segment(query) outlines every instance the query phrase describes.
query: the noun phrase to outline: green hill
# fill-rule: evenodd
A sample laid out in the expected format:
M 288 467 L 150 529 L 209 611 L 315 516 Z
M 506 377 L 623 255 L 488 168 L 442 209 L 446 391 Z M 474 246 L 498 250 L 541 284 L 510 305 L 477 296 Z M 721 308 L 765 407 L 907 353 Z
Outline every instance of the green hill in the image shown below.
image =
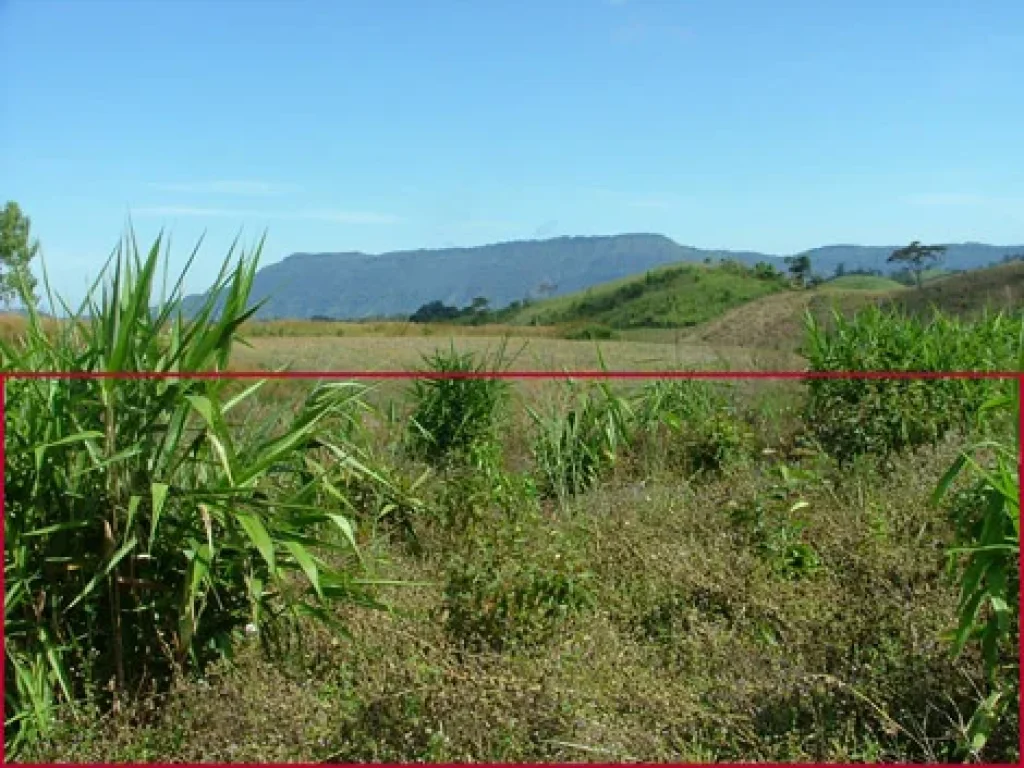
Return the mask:
M 568 295 L 532 303 L 525 307 L 511 309 L 499 314 L 500 320 L 511 325 L 597 325 L 615 329 L 691 327 L 707 321 L 739 305 L 787 289 L 787 281 L 777 272 L 729 261 L 714 266 L 688 263 L 654 269 L 642 275 L 621 279 Z
M 929 317 L 935 307 L 944 313 L 962 317 L 980 314 L 986 307 L 1020 311 L 1024 306 L 1024 262 L 1012 262 L 987 268 L 935 277 L 925 282 L 921 289 L 903 287 L 879 291 L 836 286 L 839 281 L 833 281 L 813 290 L 788 292 L 751 301 L 726 311 L 722 315 L 688 331 L 683 340 L 716 345 L 733 345 L 792 351 L 799 347 L 803 339 L 803 315 L 808 311 L 826 323 L 833 310 L 848 317 L 871 303 Z

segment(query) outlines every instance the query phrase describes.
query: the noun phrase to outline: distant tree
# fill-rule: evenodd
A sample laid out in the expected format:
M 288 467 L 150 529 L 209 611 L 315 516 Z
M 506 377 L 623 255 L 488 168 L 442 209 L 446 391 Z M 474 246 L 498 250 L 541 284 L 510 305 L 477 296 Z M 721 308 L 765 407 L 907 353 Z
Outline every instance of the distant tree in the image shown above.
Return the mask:
M 789 268 L 789 272 L 799 285 L 805 285 L 811 273 L 811 261 L 809 256 L 805 255 L 786 257 L 785 262 Z
M 936 263 L 946 250 L 945 246 L 936 245 L 926 246 L 917 241 L 913 241 L 910 245 L 894 250 L 887 261 L 903 264 L 914 274 L 918 288 L 921 289 L 922 285 L 921 275 L 927 262 Z
M 772 263 L 762 261 L 755 264 L 754 269 L 754 273 L 757 278 L 767 280 L 771 280 L 779 278 L 781 274 Z
M 410 316 L 409 321 L 417 323 L 425 323 L 456 319 L 461 313 L 457 307 L 445 305 L 442 301 L 437 300 L 423 305 L 414 313 Z
M 834 274 L 835 278 L 839 278 L 843 277 L 846 273 L 845 263 L 841 262 L 836 265 Z
M 39 250 L 39 242 L 30 237 L 30 219 L 23 214 L 17 203 L 9 201 L 0 213 L 0 302 L 9 307 L 13 300 L 23 293 L 34 297 L 37 282 L 30 269 L 31 262 L 36 256 Z

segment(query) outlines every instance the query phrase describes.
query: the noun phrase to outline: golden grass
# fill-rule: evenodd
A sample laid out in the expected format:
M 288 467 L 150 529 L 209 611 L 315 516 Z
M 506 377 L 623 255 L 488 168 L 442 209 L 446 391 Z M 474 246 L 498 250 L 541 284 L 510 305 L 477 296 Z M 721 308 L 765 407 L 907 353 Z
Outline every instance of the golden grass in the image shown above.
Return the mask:
M 230 369 L 234 371 L 271 371 L 286 367 L 291 370 L 328 371 L 393 371 L 421 369 L 424 356 L 454 343 L 457 350 L 479 352 L 495 349 L 511 328 L 499 325 L 469 326 L 416 324 L 393 322 L 354 323 L 303 321 L 263 321 L 245 324 L 241 332 L 243 342 L 236 345 Z M 736 370 L 803 370 L 803 359 L 790 351 L 744 346 L 742 338 L 720 343 L 688 338 L 685 330 L 653 329 L 623 332 L 623 340 L 588 341 L 558 338 L 558 327 L 516 327 L 508 343 L 509 354 L 520 352 L 513 367 L 519 370 L 563 371 L 601 368 L 601 356 L 608 369 L 654 371 L 695 367 Z M 0 338 L 15 340 L 27 324 L 22 315 L 0 314 Z M 45 321 L 48 327 L 56 329 L 61 321 L 55 319 Z
M 405 321 L 372 321 L 362 322 L 295 320 L 260 320 L 247 323 L 242 327 L 242 334 L 253 338 L 262 337 L 387 337 L 445 336 L 480 337 L 500 336 L 509 330 L 508 326 L 496 324 L 474 326 L 450 324 L 422 324 Z M 551 326 L 531 326 L 515 329 L 516 336 L 533 337 L 552 337 L 561 333 L 561 329 Z
M 0 315 L 0 337 L 5 341 L 15 341 L 20 335 L 24 333 L 27 326 L 27 322 L 24 316 L 12 313 L 4 313 Z M 53 319 L 43 319 L 45 329 L 52 332 L 58 328 L 60 321 Z
M 723 370 L 804 370 L 802 358 L 790 352 L 738 346 L 723 346 L 695 343 L 661 343 L 634 341 L 577 341 L 553 338 L 517 338 L 509 338 L 508 355 L 518 353 L 513 367 L 517 370 L 539 370 L 550 371 L 600 369 L 602 356 L 607 368 L 614 370 L 664 371 L 685 368 L 713 368 Z M 502 341 L 497 337 L 437 336 L 429 337 L 262 337 L 249 339 L 248 346 L 238 346 L 233 354 L 233 370 L 275 370 L 286 366 L 292 370 L 319 371 L 389 371 L 416 370 L 423 367 L 423 357 L 438 349 L 453 345 L 459 351 L 480 353 L 494 350 Z

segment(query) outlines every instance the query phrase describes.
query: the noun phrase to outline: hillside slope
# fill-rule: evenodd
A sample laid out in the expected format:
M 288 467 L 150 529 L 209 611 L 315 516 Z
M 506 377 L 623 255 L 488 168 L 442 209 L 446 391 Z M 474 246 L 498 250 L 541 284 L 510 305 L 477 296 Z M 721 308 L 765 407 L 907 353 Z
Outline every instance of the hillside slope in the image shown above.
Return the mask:
M 308 318 L 319 316 L 346 319 L 408 315 L 433 300 L 461 307 L 470 304 L 476 296 L 486 298 L 492 308 L 501 308 L 528 297 L 561 296 L 673 263 L 731 259 L 750 265 L 765 261 L 785 270 L 781 257 L 750 251 L 707 250 L 684 246 L 658 234 L 626 234 L 614 236 L 572 237 L 502 243 L 477 247 L 392 252 L 373 256 L 363 253 L 297 253 L 260 269 L 255 278 L 252 299 L 268 301 L 259 314 L 260 318 Z M 815 273 L 830 276 L 841 261 L 848 270 L 864 267 L 893 271 L 885 261 L 893 247 L 830 246 L 809 251 Z M 944 265 L 950 269 L 968 269 L 995 262 L 1007 254 L 1024 252 L 1024 246 L 993 246 L 968 244 L 950 246 Z M 186 310 L 196 305 L 196 296 L 185 302 Z
M 500 308 L 518 300 L 570 293 L 600 283 L 633 275 L 670 263 L 730 257 L 748 263 L 778 259 L 765 254 L 703 250 L 681 246 L 664 236 L 648 234 L 630 234 L 607 237 L 565 237 L 548 240 L 502 243 L 483 247 L 395 252 L 375 256 L 359 253 L 295 254 L 259 270 L 255 278 L 252 295 L 254 300 L 268 300 L 258 317 L 309 318 L 317 315 L 341 319 L 408 315 L 426 303 L 439 300 L 448 305 L 466 306 L 476 297 L 486 297 L 491 307 Z
M 505 315 L 503 319 L 510 324 L 566 325 L 595 324 L 617 329 L 691 327 L 718 316 L 732 308 L 761 297 L 787 290 L 786 281 L 779 276 L 764 272 L 758 273 L 740 262 L 726 262 L 720 265 L 681 264 L 650 271 L 643 275 L 604 284 L 562 297 L 541 301 Z
M 921 290 L 911 289 L 888 297 L 883 303 L 899 306 L 907 311 L 915 313 L 929 313 L 933 305 L 945 313 L 960 316 L 969 316 L 982 312 L 985 308 L 1017 310 L 1024 306 L 1024 262 L 1013 262 L 974 271 L 937 277 L 925 283 Z
M 822 287 L 814 290 L 789 292 L 752 301 L 730 310 L 721 316 L 686 333 L 684 340 L 717 345 L 739 345 L 789 351 L 797 349 L 802 342 L 804 313 L 809 310 L 817 318 L 825 320 L 834 310 L 848 317 L 863 307 L 874 304 L 928 317 L 934 308 L 951 315 L 964 317 L 978 314 L 988 308 L 1016 311 L 1024 310 L 1024 263 L 1016 262 L 963 273 L 942 276 L 925 283 L 922 289 L 906 288 L 878 291 Z

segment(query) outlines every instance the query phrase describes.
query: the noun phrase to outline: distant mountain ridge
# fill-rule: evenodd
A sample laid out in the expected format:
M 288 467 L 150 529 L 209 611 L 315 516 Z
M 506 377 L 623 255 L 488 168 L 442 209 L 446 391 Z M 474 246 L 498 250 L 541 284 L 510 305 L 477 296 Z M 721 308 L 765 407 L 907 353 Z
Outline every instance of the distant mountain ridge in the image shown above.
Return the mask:
M 492 308 L 500 308 L 518 300 L 565 294 L 676 262 L 733 259 L 749 264 L 765 261 L 784 269 L 781 256 L 757 252 L 702 249 L 681 245 L 660 234 L 568 237 L 508 242 L 474 247 L 388 252 L 376 256 L 359 252 L 296 253 L 260 269 L 254 279 L 252 300 L 267 300 L 257 318 L 308 318 L 316 316 L 352 319 L 410 314 L 427 302 L 439 300 L 449 305 L 466 306 L 476 297 L 485 297 Z M 889 274 L 896 269 L 885 261 L 897 246 L 830 245 L 808 251 L 815 274 L 830 275 L 841 262 L 846 270 L 877 269 Z M 951 270 L 971 270 L 1000 261 L 1004 255 L 1024 253 L 1024 247 L 967 243 L 949 245 L 942 265 Z M 197 304 L 200 297 L 185 298 L 186 311 Z

